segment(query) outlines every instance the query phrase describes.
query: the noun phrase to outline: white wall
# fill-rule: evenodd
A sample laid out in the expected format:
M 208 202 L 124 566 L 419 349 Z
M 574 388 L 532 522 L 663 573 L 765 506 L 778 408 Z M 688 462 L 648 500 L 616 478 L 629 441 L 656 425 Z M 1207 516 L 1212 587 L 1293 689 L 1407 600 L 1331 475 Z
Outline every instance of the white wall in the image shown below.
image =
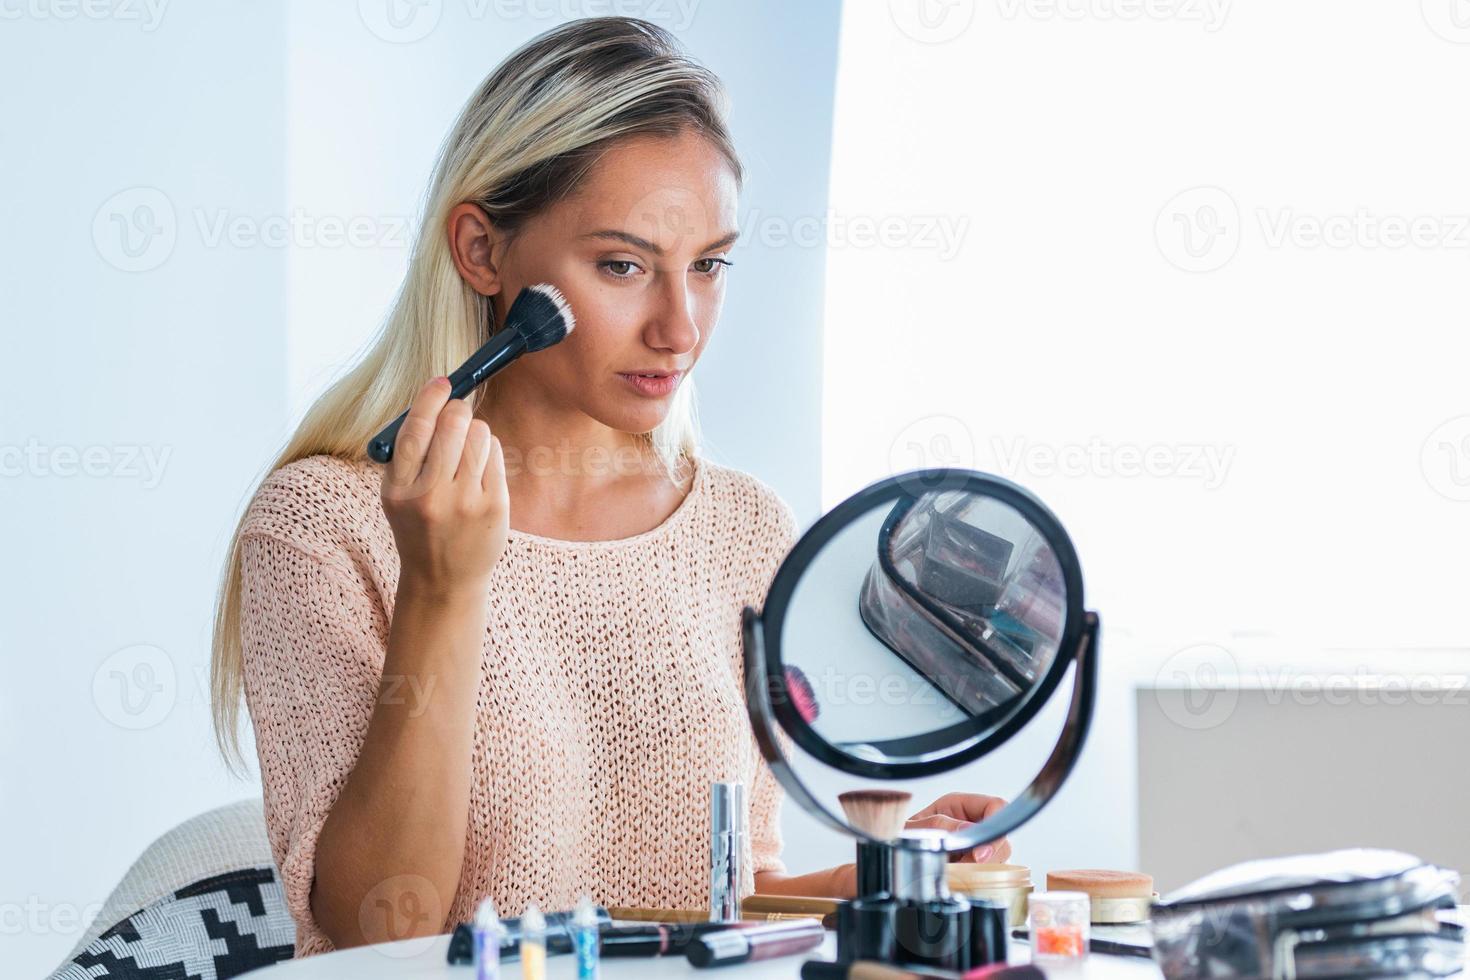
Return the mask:
M 224 775 L 210 739 L 207 682 L 209 618 L 226 536 L 255 479 L 312 398 L 377 327 L 405 266 L 407 242 L 438 144 L 471 88 L 511 49 L 569 15 L 639 12 L 672 28 L 733 90 L 735 135 L 750 174 L 741 210 L 806 213 L 825 199 L 838 3 L 498 2 L 287 4 L 229 1 L 208 4 L 102 5 L 4 5 L 0 36 L 0 221 L 0 313 L 8 362 L 0 421 L 0 517 L 7 560 L 0 600 L 0 953 L 11 976 L 37 976 L 55 966 L 125 869 L 154 837 L 194 813 L 259 791 Z M 723 321 L 700 366 L 701 408 L 712 455 L 770 481 L 809 523 L 818 508 L 822 251 L 787 252 L 758 242 L 738 248 Z M 368 245 L 337 245 L 330 223 L 367 218 Z M 90 446 L 89 475 L 63 475 Z M 132 460 L 133 447 L 155 454 L 154 470 Z M 116 222 L 134 223 L 130 256 Z
M 1017 855 L 1034 867 L 1134 865 L 1139 859 L 1132 686 L 1181 669 L 1175 656 L 1203 643 L 1234 651 L 1270 645 L 1277 665 L 1301 655 L 1394 673 L 1416 647 L 1470 660 L 1464 613 L 1470 533 L 1470 340 L 1465 303 L 1470 217 L 1464 175 L 1470 144 L 1461 95 L 1470 83 L 1470 24 L 1463 1 L 1242 3 L 1229 0 L 918 0 L 845 5 L 834 126 L 828 245 L 823 504 L 829 506 L 881 475 L 921 465 L 967 465 L 1009 477 L 1038 493 L 1069 528 L 1085 570 L 1088 604 L 1102 614 L 1103 707 L 1080 769 L 1051 809 L 1017 835 Z M 1008 754 L 976 772 L 971 788 L 1000 793 L 1025 775 Z M 1409 840 L 1411 810 L 1396 811 Z

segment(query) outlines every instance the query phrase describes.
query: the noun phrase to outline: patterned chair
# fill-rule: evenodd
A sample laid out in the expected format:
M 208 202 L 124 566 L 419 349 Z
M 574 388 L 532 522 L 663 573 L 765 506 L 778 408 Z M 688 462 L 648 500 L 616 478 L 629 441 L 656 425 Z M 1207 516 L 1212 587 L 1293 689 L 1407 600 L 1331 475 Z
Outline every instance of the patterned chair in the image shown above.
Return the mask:
M 293 957 L 295 926 L 287 910 L 266 835 L 261 800 L 253 797 L 203 813 L 170 830 L 150 845 L 124 876 L 75 948 L 49 980 L 224 980 Z

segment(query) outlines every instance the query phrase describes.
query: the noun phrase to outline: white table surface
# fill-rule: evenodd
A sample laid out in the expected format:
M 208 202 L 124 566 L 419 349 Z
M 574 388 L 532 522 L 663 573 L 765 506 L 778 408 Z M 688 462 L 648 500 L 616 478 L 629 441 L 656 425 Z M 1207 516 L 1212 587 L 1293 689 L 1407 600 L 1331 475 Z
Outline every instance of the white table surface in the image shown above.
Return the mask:
M 465 980 L 473 980 L 474 968 L 469 965 L 450 966 L 446 960 L 449 936 L 444 935 L 337 951 L 282 963 L 248 974 L 266 980 Z M 796 980 L 802 963 L 811 958 L 835 959 L 836 935 L 830 931 L 822 946 L 813 951 L 744 965 L 704 969 L 693 968 L 682 955 L 651 958 L 608 958 L 600 961 L 603 980 L 771 980 Z M 1075 967 L 1063 970 L 1047 967 L 1048 975 L 1094 980 L 1159 979 L 1162 975 L 1151 961 L 1138 957 L 1120 957 L 1093 953 Z M 575 958 L 568 954 L 547 957 L 547 980 L 575 980 Z M 501 972 L 504 980 L 520 980 L 521 970 L 519 960 L 502 963 Z M 1028 962 L 1029 947 L 1013 941 L 1011 962 Z

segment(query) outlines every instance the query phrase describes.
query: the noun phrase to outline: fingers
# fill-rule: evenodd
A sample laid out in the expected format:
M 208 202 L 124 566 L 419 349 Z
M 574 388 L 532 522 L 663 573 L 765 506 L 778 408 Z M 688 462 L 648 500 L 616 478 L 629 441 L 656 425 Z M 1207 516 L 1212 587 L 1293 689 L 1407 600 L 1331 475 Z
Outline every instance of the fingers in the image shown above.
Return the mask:
M 455 481 L 472 487 L 478 491 L 483 489 L 483 479 L 486 466 L 492 452 L 492 437 L 488 424 L 482 419 L 473 419 L 470 423 L 465 437 L 464 450 L 460 458 L 458 468 L 454 476 Z
M 505 477 L 505 465 L 502 445 L 499 439 L 492 434 L 491 439 L 490 454 L 482 475 L 482 488 L 487 492 L 498 491 L 500 497 L 498 504 L 508 508 L 509 503 L 507 483 Z
M 439 486 L 452 481 L 459 466 L 471 420 L 471 407 L 466 399 L 449 400 L 439 413 L 426 459 L 419 477 L 419 485 L 425 489 Z
M 943 814 L 959 818 L 971 822 L 977 822 L 997 812 L 1006 805 L 1006 801 L 1000 798 L 971 793 L 948 793 L 914 815 L 915 818 L 936 814 Z
M 449 399 L 450 386 L 446 377 L 438 377 L 427 382 L 416 395 L 394 442 L 393 456 L 388 465 L 385 477 L 388 483 L 397 487 L 405 487 L 414 483 L 419 477 L 432 441 L 440 411 Z

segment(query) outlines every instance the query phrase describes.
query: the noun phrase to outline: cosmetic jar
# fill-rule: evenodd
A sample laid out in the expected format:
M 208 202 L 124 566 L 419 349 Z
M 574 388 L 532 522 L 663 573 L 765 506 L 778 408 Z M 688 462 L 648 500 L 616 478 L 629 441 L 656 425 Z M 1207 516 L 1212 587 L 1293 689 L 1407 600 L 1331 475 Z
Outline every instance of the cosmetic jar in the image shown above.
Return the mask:
M 1144 873 L 1091 869 L 1047 872 L 1047 891 L 1071 891 L 1086 893 L 1090 900 L 1091 923 L 1114 925 L 1142 923 L 1149 919 L 1152 902 L 1160 896 L 1153 890 L 1153 877 Z
M 1033 890 L 1029 868 L 1019 864 L 954 862 L 947 865 L 946 876 L 949 888 L 954 893 L 970 899 L 1001 901 L 1009 906 L 1009 925 L 1013 928 L 1023 927 L 1027 921 L 1028 899 Z
M 1033 959 L 1079 959 L 1087 954 L 1090 932 L 1089 896 L 1080 892 L 1060 891 L 1035 892 L 1029 899 L 1029 930 Z

